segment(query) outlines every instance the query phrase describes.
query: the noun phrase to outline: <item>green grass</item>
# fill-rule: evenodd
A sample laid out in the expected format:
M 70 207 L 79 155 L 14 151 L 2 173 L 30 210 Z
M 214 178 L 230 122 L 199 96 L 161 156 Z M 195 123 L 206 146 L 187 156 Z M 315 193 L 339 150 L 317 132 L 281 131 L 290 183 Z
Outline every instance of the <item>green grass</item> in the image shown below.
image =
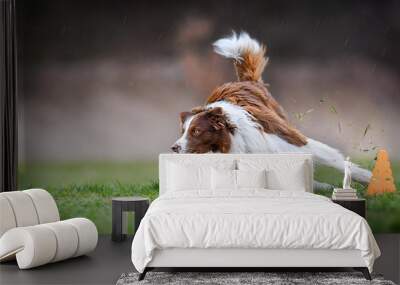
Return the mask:
M 106 184 L 94 184 L 72 185 L 60 188 L 52 187 L 48 187 L 47 190 L 52 194 L 55 199 L 59 209 L 61 218 L 66 219 L 76 217 L 85 217 L 93 221 L 96 225 L 100 234 L 106 234 L 111 233 L 111 197 L 124 196 L 143 196 L 148 197 L 153 201 L 158 195 L 158 182 L 150 182 L 139 185 L 130 185 L 118 183 Z
M 19 174 L 18 181 L 20 188 L 39 187 L 62 187 L 72 185 L 94 184 L 98 185 L 105 184 L 109 184 L 116 182 L 123 184 L 138 184 L 156 180 L 158 177 L 158 167 L 157 162 L 153 161 L 114 162 L 104 161 L 80 161 L 78 162 L 41 162 L 26 164 L 20 164 L 18 170 Z
M 39 163 L 21 166 L 19 170 L 19 189 L 25 189 L 35 187 L 40 187 L 48 190 L 54 197 L 59 208 L 62 219 L 77 217 L 86 217 L 92 220 L 97 226 L 100 234 L 106 234 L 111 232 L 111 197 L 122 196 L 131 196 L 135 195 L 148 197 L 152 200 L 158 196 L 158 171 L 156 162 L 77 162 L 73 163 Z M 375 197 L 367 197 L 367 219 L 374 232 L 400 232 L 400 162 L 391 163 L 398 193 L 380 195 Z M 343 177 L 341 173 L 329 167 L 316 167 L 315 178 L 320 181 L 329 183 L 337 187 L 341 187 Z M 364 198 L 366 189 L 363 185 L 354 182 L 353 187 L 357 189 L 359 196 Z M 331 197 L 331 191 L 318 191 L 319 194 Z M 361 162 L 364 167 L 371 168 L 373 164 L 369 162 Z

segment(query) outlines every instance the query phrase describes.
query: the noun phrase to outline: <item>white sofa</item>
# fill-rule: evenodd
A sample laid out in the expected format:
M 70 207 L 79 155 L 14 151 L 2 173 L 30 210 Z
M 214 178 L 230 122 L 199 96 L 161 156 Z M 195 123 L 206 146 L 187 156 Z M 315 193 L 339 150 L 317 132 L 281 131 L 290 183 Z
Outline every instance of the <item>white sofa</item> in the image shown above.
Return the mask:
M 95 249 L 98 239 L 98 234 L 97 229 L 93 222 L 85 218 L 76 218 L 60 221 L 60 218 L 57 206 L 52 196 L 46 191 L 42 189 L 29 189 L 31 190 L 7 192 L 0 193 L 0 262 L 16 259 L 20 269 L 26 269 L 83 255 Z

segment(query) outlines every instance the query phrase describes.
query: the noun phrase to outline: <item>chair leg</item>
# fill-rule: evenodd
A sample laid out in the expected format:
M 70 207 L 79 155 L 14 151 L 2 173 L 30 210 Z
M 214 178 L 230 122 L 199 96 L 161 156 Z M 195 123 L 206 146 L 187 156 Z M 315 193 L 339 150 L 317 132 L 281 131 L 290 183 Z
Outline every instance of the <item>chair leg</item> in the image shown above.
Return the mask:
M 140 281 L 144 279 L 148 270 L 146 267 L 143 272 L 139 274 L 138 281 Z
M 367 267 L 357 267 L 353 269 L 356 269 L 354 270 L 360 271 L 362 272 L 366 280 L 372 280 L 371 276 Z

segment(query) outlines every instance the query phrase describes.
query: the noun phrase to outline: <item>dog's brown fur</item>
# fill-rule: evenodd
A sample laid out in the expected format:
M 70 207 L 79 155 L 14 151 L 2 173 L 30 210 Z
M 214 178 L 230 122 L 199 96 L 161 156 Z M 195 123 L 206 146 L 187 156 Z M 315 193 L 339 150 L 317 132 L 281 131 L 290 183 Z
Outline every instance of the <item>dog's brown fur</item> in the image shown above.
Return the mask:
M 266 66 L 268 62 L 268 58 L 265 57 L 266 47 L 262 45 L 260 51 L 257 53 L 245 52 L 242 56 L 242 61 L 235 60 L 234 63 L 237 75 L 239 81 L 245 81 L 262 82 L 262 73 Z
M 243 108 L 254 117 L 263 128 L 263 132 L 276 134 L 290 143 L 299 146 L 307 144 L 306 137 L 293 127 L 289 123 L 281 107 L 269 93 L 263 82 L 242 81 L 244 82 L 235 82 L 227 83 L 215 89 L 207 99 L 206 104 L 210 104 L 214 102 L 223 100 L 239 106 Z

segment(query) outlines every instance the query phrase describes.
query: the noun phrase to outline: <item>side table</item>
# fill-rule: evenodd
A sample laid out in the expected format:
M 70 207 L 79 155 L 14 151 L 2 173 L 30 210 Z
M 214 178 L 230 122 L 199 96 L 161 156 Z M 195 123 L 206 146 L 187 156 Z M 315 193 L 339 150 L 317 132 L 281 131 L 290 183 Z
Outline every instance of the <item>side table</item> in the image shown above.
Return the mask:
M 340 200 L 332 199 L 333 202 L 342 206 L 343 207 L 356 213 L 364 218 L 366 218 L 366 200 L 364 199 L 359 198 L 357 199 Z
M 135 212 L 135 231 L 138 229 L 140 222 L 144 216 L 149 206 L 150 202 L 148 198 L 140 197 L 113 197 L 112 200 L 112 241 L 123 241 L 126 237 L 126 221 L 124 212 Z

